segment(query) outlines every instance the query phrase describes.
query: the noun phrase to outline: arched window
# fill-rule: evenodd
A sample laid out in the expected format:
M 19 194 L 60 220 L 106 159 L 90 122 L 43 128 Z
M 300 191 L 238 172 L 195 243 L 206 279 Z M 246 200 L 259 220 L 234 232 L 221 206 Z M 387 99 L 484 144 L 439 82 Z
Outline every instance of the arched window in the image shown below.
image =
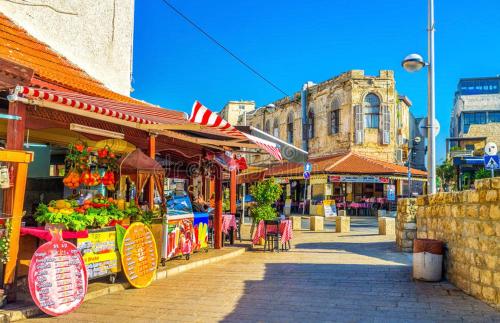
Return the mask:
M 330 118 L 330 122 L 329 133 L 332 134 L 336 134 L 340 132 L 340 115 L 341 103 L 339 98 L 338 97 L 333 100 L 333 101 L 331 105 Z
M 293 112 L 291 112 L 288 114 L 287 121 L 287 142 L 291 144 L 293 144 L 293 137 L 294 119 Z
M 314 138 L 315 132 L 315 118 L 314 109 L 315 108 L 311 107 L 308 112 L 307 115 L 307 133 L 308 139 L 310 139 Z
M 264 131 L 269 134 L 271 133 L 270 122 L 270 120 L 267 120 L 265 124 Z
M 364 124 L 366 128 L 379 128 L 380 106 L 380 100 L 378 96 L 372 93 L 368 93 L 365 97 L 363 104 L 364 120 L 365 120 Z
M 279 122 L 278 118 L 274 120 L 273 127 L 273 136 L 278 138 L 279 136 Z

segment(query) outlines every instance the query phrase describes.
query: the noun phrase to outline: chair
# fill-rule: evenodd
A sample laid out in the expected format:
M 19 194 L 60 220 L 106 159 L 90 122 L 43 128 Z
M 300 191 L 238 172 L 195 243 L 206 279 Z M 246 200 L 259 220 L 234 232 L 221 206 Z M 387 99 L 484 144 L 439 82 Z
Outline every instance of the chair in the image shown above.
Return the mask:
M 277 250 L 279 253 L 279 246 L 281 238 L 280 232 L 279 231 L 280 219 L 276 219 L 272 220 L 264 220 L 265 243 L 264 247 L 264 251 L 266 250 L 266 246 L 270 251 L 273 250 Z M 274 244 L 273 249 L 271 249 L 270 247 L 270 243 Z

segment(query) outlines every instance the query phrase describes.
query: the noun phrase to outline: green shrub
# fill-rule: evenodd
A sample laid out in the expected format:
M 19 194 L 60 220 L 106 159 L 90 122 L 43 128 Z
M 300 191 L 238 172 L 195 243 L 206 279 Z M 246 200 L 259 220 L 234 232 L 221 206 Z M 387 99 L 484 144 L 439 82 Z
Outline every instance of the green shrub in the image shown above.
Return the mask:
M 270 178 L 265 180 L 261 182 L 258 182 L 250 187 L 250 193 L 254 198 L 257 204 L 256 206 L 252 208 L 252 215 L 257 221 L 264 220 L 270 220 L 276 218 L 278 214 L 276 210 L 271 205 L 278 200 L 282 193 L 282 189 L 280 185 L 275 182 L 274 178 Z

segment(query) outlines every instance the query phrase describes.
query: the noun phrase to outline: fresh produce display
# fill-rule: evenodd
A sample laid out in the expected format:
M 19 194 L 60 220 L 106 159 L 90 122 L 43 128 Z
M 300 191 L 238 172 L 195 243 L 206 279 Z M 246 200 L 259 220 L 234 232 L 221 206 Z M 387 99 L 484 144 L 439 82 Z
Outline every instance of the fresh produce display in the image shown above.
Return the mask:
M 94 198 L 86 200 L 80 206 L 76 200 L 63 200 L 51 201 L 48 205 L 42 204 L 39 205 L 35 214 L 35 218 L 38 223 L 61 224 L 65 226 L 68 230 L 79 231 L 89 228 L 97 228 L 105 226 L 111 222 L 121 220 L 132 213 L 132 210 L 138 210 L 135 207 L 131 210 L 126 209 L 122 211 L 117 207 L 118 201 L 111 198 L 105 200 L 101 195 Z
M 68 173 L 68 174 L 63 180 L 64 185 L 72 189 L 75 189 L 79 187 L 80 185 L 80 175 L 75 171 L 73 170 Z

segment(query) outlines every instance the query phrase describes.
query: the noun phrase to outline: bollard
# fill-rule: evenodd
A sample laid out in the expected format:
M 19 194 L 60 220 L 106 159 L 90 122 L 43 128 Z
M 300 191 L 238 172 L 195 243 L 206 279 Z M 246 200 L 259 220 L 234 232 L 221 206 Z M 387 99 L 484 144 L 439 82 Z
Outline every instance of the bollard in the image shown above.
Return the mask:
M 381 217 L 378 219 L 379 235 L 395 235 L 395 219 L 393 218 L 385 217 Z
M 350 232 L 350 217 L 346 216 L 337 216 L 336 219 L 336 231 L 337 233 L 341 233 Z
M 290 216 L 289 218 L 291 219 L 292 223 L 292 229 L 295 230 L 300 230 L 302 229 L 301 224 L 302 219 L 301 216 Z
M 310 216 L 310 231 L 323 231 L 324 227 L 324 218 L 320 216 Z

